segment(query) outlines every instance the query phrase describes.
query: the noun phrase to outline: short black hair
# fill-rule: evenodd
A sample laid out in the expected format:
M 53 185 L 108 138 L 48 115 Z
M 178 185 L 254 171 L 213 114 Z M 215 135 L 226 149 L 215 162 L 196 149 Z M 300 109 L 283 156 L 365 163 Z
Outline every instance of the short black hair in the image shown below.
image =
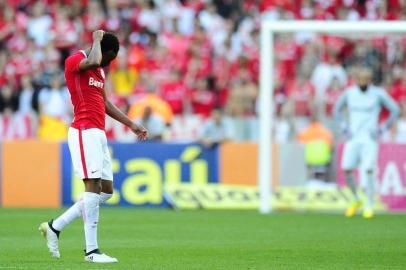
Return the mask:
M 105 32 L 103 36 L 103 38 L 100 44 L 101 44 L 101 49 L 102 53 L 106 53 L 107 52 L 112 51 L 116 54 L 118 53 L 119 49 L 119 43 L 118 39 L 113 33 L 109 32 Z

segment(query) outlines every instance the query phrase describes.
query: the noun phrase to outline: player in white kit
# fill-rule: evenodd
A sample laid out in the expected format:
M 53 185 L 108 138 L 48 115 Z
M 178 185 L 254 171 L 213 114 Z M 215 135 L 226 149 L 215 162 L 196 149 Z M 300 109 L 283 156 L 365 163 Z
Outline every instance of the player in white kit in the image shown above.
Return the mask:
M 374 214 L 373 210 L 374 184 L 375 169 L 377 166 L 378 146 L 379 148 L 378 139 L 381 134 L 390 128 L 399 115 L 399 108 L 395 101 L 387 94 L 385 90 L 372 84 L 372 71 L 366 68 L 362 68 L 358 71 L 357 78 L 357 85 L 350 86 L 344 92 L 335 106 L 334 111 L 334 115 L 341 127 L 347 138 L 344 148 L 341 164 L 341 169 L 344 170 L 347 183 L 354 196 L 354 201 L 346 211 L 345 216 L 350 217 L 356 214 L 357 210 L 363 206 L 363 202 L 361 201 L 355 185 L 353 170 L 359 167 L 361 175 L 366 175 L 366 191 L 367 199 L 363 209 L 363 218 L 372 218 Z M 386 107 L 390 112 L 389 118 L 383 123 L 379 125 L 379 117 L 382 107 Z M 347 107 L 348 117 L 347 121 L 343 121 L 342 114 L 344 107 Z

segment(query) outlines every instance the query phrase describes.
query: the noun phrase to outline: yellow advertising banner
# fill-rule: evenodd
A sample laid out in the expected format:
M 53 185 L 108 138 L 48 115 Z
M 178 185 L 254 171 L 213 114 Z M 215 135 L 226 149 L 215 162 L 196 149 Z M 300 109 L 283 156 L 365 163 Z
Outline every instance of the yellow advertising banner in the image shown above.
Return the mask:
M 201 185 L 189 184 L 174 185 L 167 186 L 165 194 L 166 198 L 175 208 L 182 209 L 257 209 L 259 206 L 259 196 L 258 189 L 254 187 L 214 184 Z M 304 187 L 278 187 L 272 193 L 272 207 L 277 210 L 291 210 L 318 211 L 322 210 L 329 211 L 341 211 L 345 209 L 351 201 L 351 197 L 350 190 L 346 188 L 323 190 L 317 190 Z M 386 208 L 377 197 L 376 210 L 385 210 Z

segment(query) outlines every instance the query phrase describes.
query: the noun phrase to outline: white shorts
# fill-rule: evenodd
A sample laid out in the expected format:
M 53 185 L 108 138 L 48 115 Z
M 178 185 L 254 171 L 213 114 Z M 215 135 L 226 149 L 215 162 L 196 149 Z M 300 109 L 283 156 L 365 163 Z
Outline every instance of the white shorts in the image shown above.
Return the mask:
M 107 139 L 104 131 L 96 128 L 81 130 L 70 127 L 68 133 L 68 143 L 75 172 L 81 179 L 90 178 L 88 179 L 100 178 L 104 180 L 113 180 L 112 164 L 107 142 Z
M 373 170 L 377 167 L 378 148 L 378 144 L 376 141 L 369 139 L 359 140 L 355 140 L 353 139 L 347 142 L 346 142 L 344 146 L 343 155 L 341 163 L 341 168 L 344 170 L 351 170 L 357 168 L 359 165 L 361 170 Z

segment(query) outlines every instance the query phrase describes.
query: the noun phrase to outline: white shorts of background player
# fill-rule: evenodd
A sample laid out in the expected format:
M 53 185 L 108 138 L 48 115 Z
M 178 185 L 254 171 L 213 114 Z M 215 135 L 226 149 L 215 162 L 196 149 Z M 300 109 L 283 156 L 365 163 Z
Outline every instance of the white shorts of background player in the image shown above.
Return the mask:
M 341 166 L 342 170 L 346 171 L 350 170 L 359 169 L 360 182 L 362 187 L 366 187 L 367 173 L 368 171 L 372 171 L 372 173 L 376 174 L 377 162 L 378 157 L 379 145 L 377 141 L 373 139 L 369 136 L 359 136 L 351 139 L 344 144 L 343 154 L 341 162 Z

